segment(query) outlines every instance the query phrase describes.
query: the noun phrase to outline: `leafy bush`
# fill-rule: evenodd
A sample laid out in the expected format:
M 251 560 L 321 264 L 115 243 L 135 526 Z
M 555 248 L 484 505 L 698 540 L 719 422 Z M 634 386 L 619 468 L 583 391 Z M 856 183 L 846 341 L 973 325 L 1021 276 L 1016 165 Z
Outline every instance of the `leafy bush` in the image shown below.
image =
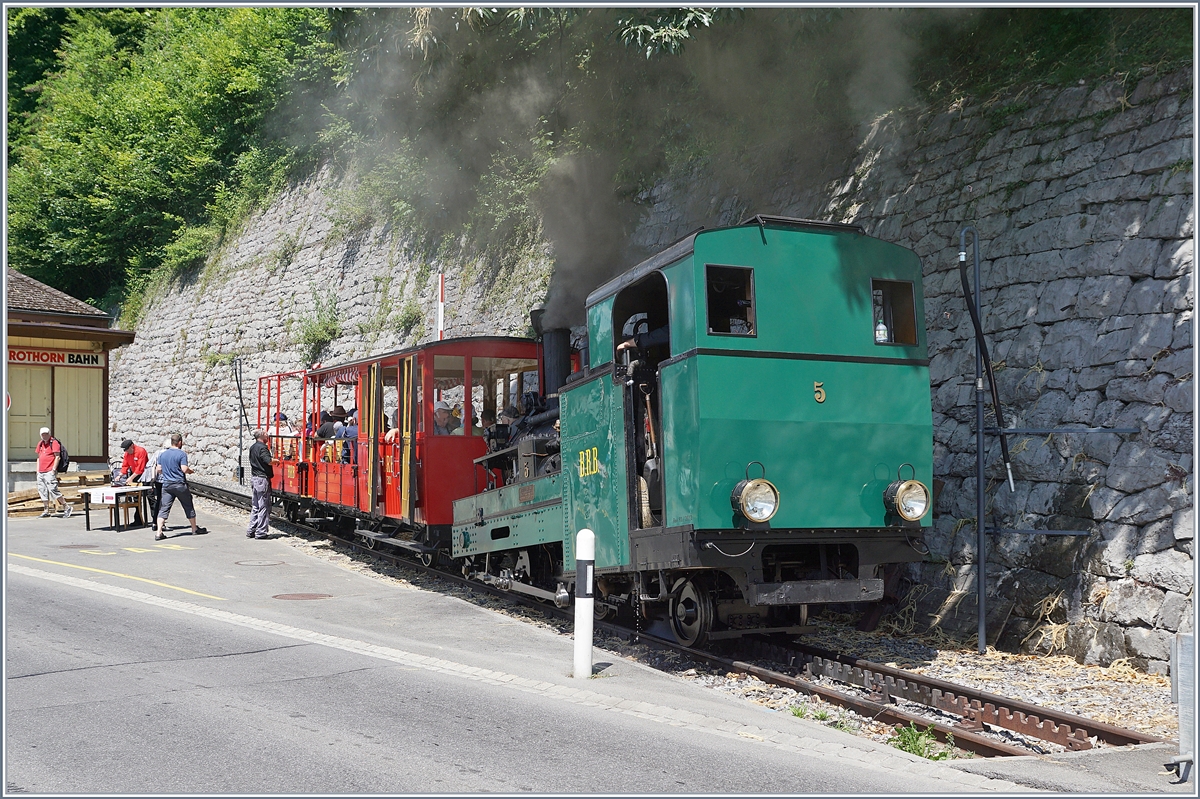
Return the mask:
M 314 287 L 313 293 L 314 303 L 314 313 L 312 317 L 302 320 L 299 327 L 298 343 L 303 350 L 305 362 L 311 363 L 317 360 L 328 345 L 338 338 L 341 332 L 341 321 L 335 296 L 323 298 Z
M 419 326 L 423 326 L 424 320 L 424 315 L 419 307 L 414 303 L 410 301 L 396 314 L 395 321 L 395 326 L 398 333 L 403 337 L 407 337 L 411 334 L 413 330 Z

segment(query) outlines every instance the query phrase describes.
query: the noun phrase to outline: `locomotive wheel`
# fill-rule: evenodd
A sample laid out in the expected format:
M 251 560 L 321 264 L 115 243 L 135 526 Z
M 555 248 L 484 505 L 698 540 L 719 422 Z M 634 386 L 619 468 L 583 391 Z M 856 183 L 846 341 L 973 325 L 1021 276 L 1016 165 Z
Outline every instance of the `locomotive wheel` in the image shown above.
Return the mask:
M 669 604 L 669 617 L 672 630 L 678 642 L 686 647 L 694 647 L 704 644 L 712 628 L 714 613 L 711 596 L 692 580 L 682 577 L 675 584 L 672 590 L 674 597 Z
M 611 608 L 607 605 L 597 601 L 593 603 L 594 613 L 594 620 L 601 621 L 608 617 L 612 613 Z
M 299 516 L 299 509 L 297 503 L 287 503 L 285 510 L 285 516 L 287 520 L 292 523 L 297 523 Z

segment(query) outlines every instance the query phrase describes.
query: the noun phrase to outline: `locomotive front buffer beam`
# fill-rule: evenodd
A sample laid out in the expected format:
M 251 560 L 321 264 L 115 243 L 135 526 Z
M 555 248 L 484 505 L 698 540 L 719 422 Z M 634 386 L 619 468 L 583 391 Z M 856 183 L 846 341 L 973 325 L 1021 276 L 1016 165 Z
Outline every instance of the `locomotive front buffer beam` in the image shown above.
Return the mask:
M 774 583 L 750 583 L 746 588 L 746 601 L 752 605 L 797 605 L 876 601 L 883 598 L 884 588 L 883 579 L 837 579 L 833 580 L 811 580 Z

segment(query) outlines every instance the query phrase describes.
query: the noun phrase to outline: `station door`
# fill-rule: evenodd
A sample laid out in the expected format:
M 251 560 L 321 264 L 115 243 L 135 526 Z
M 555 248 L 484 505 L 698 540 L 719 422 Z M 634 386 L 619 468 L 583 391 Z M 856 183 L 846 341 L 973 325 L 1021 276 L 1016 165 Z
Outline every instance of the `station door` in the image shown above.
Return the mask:
M 52 366 L 21 366 L 9 365 L 8 370 L 8 385 L 12 402 L 8 417 L 8 432 L 9 438 L 8 457 L 10 461 L 33 460 L 36 456 L 36 446 L 40 438 L 39 429 L 44 426 L 52 428 Z

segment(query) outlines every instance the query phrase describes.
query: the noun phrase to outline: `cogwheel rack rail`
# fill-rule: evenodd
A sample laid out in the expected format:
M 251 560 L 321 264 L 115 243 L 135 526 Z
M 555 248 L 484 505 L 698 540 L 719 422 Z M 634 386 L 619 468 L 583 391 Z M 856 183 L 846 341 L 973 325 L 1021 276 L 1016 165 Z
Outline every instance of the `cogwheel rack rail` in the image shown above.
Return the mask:
M 989 726 L 1060 745 L 1074 751 L 1091 749 L 1099 742 L 1112 746 L 1162 742 L 1160 738 L 1061 711 L 1024 702 L 812 646 L 792 643 L 782 644 L 766 638 L 743 638 L 744 655 L 800 673 L 795 675 L 740 660 L 733 660 L 712 652 L 684 647 L 678 643 L 620 625 L 597 621 L 594 627 L 625 639 L 680 653 L 695 661 L 736 673 L 748 674 L 767 682 L 821 698 L 825 702 L 889 724 L 928 726 L 941 741 L 952 737 L 956 746 L 986 757 L 1030 755 L 1030 748 L 1009 743 L 987 733 Z M 433 566 L 425 566 L 408 554 L 394 554 L 347 537 L 299 523 L 288 522 L 298 528 L 380 559 L 432 574 L 473 591 L 501 597 L 569 620 L 574 614 L 520 594 L 501 590 Z M 191 481 L 192 493 L 232 506 L 249 509 L 251 499 L 243 492 Z M 897 701 L 918 704 L 961 719 L 951 725 L 895 706 Z M 823 678 L 854 686 L 866 692 L 866 697 L 814 681 Z

